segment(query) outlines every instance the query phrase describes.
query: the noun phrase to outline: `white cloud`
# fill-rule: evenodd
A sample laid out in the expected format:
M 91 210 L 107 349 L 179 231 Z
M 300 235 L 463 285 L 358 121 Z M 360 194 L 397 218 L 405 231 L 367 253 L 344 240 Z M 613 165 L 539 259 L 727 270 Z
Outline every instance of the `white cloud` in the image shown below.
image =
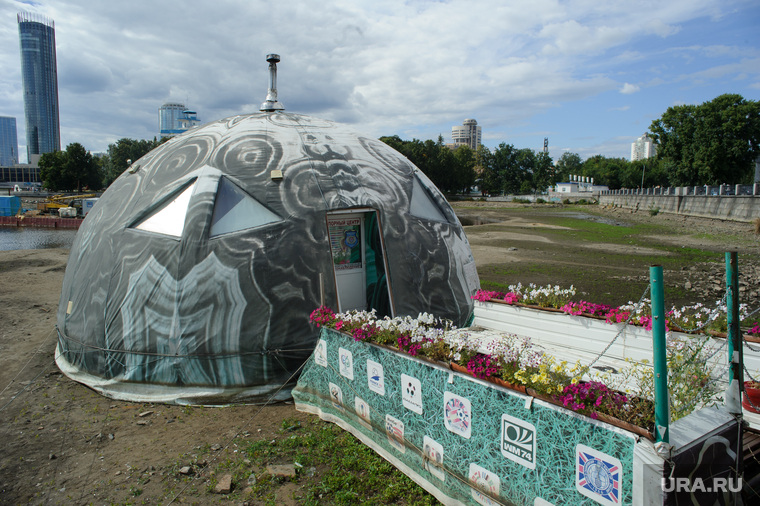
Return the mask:
M 625 94 L 632 94 L 637 92 L 640 91 L 640 87 L 636 85 L 628 83 L 625 83 L 620 90 L 620 93 Z
M 449 137 L 451 126 L 473 116 L 484 128 L 484 137 L 498 144 L 496 133 L 516 137 L 529 132 L 553 131 L 561 146 L 581 129 L 595 139 L 599 132 L 635 135 L 641 126 L 620 124 L 622 115 L 609 115 L 618 123 L 604 124 L 581 117 L 565 119 L 566 111 L 579 102 L 592 112 L 623 110 L 602 99 L 610 94 L 652 93 L 650 108 L 682 98 L 662 92 L 690 75 L 711 86 L 745 63 L 725 48 L 735 46 L 713 33 L 687 33 L 693 20 L 736 18 L 743 21 L 759 10 L 746 0 L 735 0 L 723 7 L 723 0 L 647 1 L 636 8 L 647 16 L 631 16 L 630 3 L 545 0 L 529 2 L 497 0 L 432 2 L 413 0 L 328 0 L 317 5 L 307 1 L 269 2 L 262 0 L 186 0 L 179 9 L 175 2 L 148 0 L 105 2 L 98 0 L 45 0 L 33 5 L 14 0 L 0 2 L 0 114 L 17 116 L 19 140 L 23 145 L 23 119 L 16 11 L 32 10 L 53 18 L 56 26 L 63 145 L 79 141 L 89 149 L 101 151 L 121 137 L 152 138 L 157 134 L 157 108 L 166 101 L 179 101 L 196 110 L 202 122 L 257 111 L 266 94 L 268 74 L 265 54 L 277 51 L 282 56 L 278 76 L 279 97 L 288 110 L 356 124 L 356 129 L 375 136 L 399 134 L 421 138 Z M 726 60 L 717 65 L 702 64 L 704 54 Z M 746 83 L 758 83 L 758 73 L 746 68 Z M 692 46 L 683 40 L 701 40 L 704 46 Z M 757 60 L 745 51 L 746 64 Z M 598 141 L 577 140 L 592 145 L 603 145 Z

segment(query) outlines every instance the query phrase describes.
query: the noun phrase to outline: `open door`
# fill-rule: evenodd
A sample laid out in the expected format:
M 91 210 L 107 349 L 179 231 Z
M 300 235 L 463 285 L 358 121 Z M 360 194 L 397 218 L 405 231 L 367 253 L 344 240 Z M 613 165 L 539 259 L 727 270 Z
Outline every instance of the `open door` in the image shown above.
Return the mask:
M 393 316 L 391 295 L 387 275 L 388 270 L 376 210 L 362 210 L 339 211 L 328 214 L 327 218 L 336 288 L 338 296 L 338 310 L 342 312 L 353 310 L 376 310 L 378 317 Z

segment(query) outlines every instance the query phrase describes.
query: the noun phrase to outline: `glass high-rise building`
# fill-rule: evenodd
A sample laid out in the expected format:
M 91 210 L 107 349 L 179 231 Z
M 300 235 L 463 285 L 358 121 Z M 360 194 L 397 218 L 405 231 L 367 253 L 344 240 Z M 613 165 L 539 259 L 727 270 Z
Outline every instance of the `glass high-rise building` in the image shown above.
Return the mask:
M 200 121 L 197 117 L 197 113 L 186 108 L 184 104 L 178 103 L 165 103 L 159 109 L 159 131 L 160 137 L 172 137 L 186 131 L 199 125 Z
M 17 15 L 20 39 L 22 80 L 25 110 L 27 155 L 29 160 L 36 155 L 60 150 L 60 130 L 55 33 L 53 21 L 35 14 L 22 12 Z
M 16 118 L 12 117 L 0 116 L 0 166 L 9 167 L 18 164 L 18 144 L 17 135 Z

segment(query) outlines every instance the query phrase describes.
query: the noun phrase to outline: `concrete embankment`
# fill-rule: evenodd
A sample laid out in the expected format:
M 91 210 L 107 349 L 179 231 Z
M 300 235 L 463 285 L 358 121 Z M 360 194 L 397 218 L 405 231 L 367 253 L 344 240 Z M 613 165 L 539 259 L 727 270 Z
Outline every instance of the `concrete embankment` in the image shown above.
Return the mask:
M 701 195 L 679 195 L 603 194 L 597 196 L 600 205 L 620 207 L 645 211 L 649 210 L 682 215 L 746 222 L 751 222 L 760 217 L 760 195 L 739 195 L 723 196 Z

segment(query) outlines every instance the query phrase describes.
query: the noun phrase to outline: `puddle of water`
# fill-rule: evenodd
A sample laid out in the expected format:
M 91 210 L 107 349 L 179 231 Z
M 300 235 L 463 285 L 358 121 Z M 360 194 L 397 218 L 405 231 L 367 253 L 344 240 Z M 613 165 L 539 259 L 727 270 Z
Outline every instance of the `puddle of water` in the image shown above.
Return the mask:
M 474 226 L 493 223 L 499 223 L 501 220 L 487 218 L 485 217 L 473 215 L 457 215 L 460 222 L 464 227 L 469 226 Z
M 573 218 L 573 219 L 584 220 L 616 226 L 628 227 L 630 224 L 621 220 L 603 217 L 581 212 L 564 212 L 560 213 L 545 213 L 548 215 Z

